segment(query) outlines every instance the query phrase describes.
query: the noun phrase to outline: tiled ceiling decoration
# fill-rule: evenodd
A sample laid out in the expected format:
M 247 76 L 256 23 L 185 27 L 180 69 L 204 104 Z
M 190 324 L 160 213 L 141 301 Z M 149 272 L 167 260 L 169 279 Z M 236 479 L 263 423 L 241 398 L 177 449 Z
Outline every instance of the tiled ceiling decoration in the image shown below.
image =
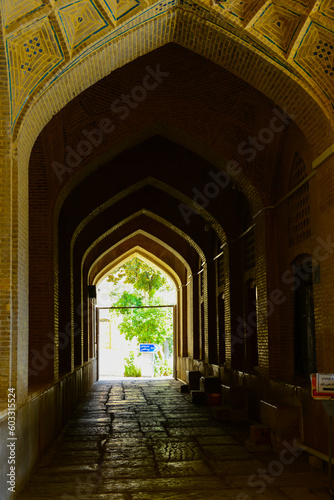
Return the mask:
M 332 0 L 322 0 L 318 8 L 318 11 L 325 17 L 329 19 L 334 20 L 334 4 Z
M 138 11 L 140 6 L 140 0 L 103 0 L 103 1 L 108 12 L 109 12 L 113 21 L 118 21 L 125 18 L 130 12 L 134 13 Z
M 63 7 L 58 10 L 58 14 L 61 27 L 65 35 L 65 38 L 68 44 L 71 55 L 76 48 L 77 48 L 90 38 L 108 27 L 108 23 L 101 14 L 94 3 L 90 0 L 81 0 Z
M 8 28 L 10 25 L 23 17 L 39 9 L 44 6 L 43 0 L 2 0 L 2 10 L 3 22 L 4 26 Z
M 254 23 L 252 27 L 257 33 L 261 35 L 273 45 L 285 53 L 287 53 L 302 23 L 302 16 L 297 13 L 276 4 L 271 3 L 265 7 L 265 8 L 258 19 Z
M 334 110 L 334 82 L 333 78 L 334 74 L 334 32 L 315 23 L 311 22 L 295 54 L 294 59 L 295 63 L 313 80 L 314 84 L 319 86 L 321 90 L 331 104 Z
M 8 77 L 11 95 L 12 127 L 16 124 L 20 114 L 25 110 L 29 100 L 41 90 L 39 83 L 43 82 L 43 91 L 58 77 L 84 60 L 90 54 L 119 39 L 130 32 L 134 34 L 138 27 L 159 18 L 161 29 L 165 29 L 165 42 L 178 42 L 187 21 L 194 23 L 194 39 L 201 41 L 201 30 L 204 46 L 214 39 L 217 46 L 217 53 L 221 52 L 226 40 L 243 47 L 245 61 L 253 53 L 283 73 L 285 78 L 292 78 L 297 81 L 302 92 L 307 92 L 328 117 L 334 121 L 333 53 L 334 33 L 333 29 L 334 5 L 332 0 L 279 0 L 275 1 L 257 0 L 173 0 L 166 1 L 138 0 L 1 0 L 3 29 L 7 51 Z M 175 29 L 170 29 L 169 20 L 175 11 Z M 239 59 L 235 74 L 239 74 L 245 64 Z M 143 46 L 148 47 L 148 41 L 143 39 Z M 250 65 L 244 71 L 253 71 Z M 207 30 L 211 30 L 212 36 L 208 36 Z M 261 90 L 257 81 L 253 84 Z
M 6 43 L 6 49 L 8 62 L 10 85 L 12 120 L 15 122 L 18 116 L 29 96 L 37 87 L 39 83 L 46 79 L 51 72 L 64 61 L 64 56 L 58 38 L 52 25 L 46 16 L 31 26 L 8 37 Z
M 302 6 L 307 8 L 310 9 L 314 3 L 314 0 L 292 0 L 297 4 L 302 5 Z
M 218 4 L 224 11 L 237 19 L 243 23 L 247 23 L 251 19 L 261 6 L 265 2 L 256 0 L 248 0 L 240 2 L 239 0 L 223 0 Z

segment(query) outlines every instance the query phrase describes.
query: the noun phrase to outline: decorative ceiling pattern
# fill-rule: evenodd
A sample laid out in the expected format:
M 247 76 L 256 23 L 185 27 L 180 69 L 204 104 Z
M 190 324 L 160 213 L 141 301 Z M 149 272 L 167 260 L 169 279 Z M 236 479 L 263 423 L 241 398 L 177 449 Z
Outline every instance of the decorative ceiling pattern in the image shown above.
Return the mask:
M 319 5 L 318 10 L 323 16 L 328 18 L 329 19 L 334 20 L 334 5 L 332 0 L 322 0 Z
M 25 29 L 8 37 L 6 45 L 7 50 L 8 64 L 10 71 L 10 81 L 11 111 L 12 117 L 17 117 L 29 96 L 43 79 L 64 61 L 64 56 L 57 36 L 48 18 L 44 17 L 32 26 Z
M 334 31 L 325 28 L 316 23 L 311 22 L 294 57 L 295 63 L 310 77 L 314 80 L 330 102 L 334 110 L 334 82 L 333 78 L 334 74 Z
M 232 17 L 239 21 L 243 24 L 247 24 L 247 23 L 254 15 L 258 11 L 259 7 L 265 3 L 266 1 L 248 0 L 241 2 L 238 0 L 224 0 L 219 3 L 219 7 Z
M 2 0 L 2 11 L 3 25 L 7 28 L 13 23 L 21 19 L 25 16 L 39 9 L 44 6 L 43 0 Z
M 140 0 L 103 0 L 105 6 L 107 11 L 110 15 L 113 21 L 124 20 L 130 12 L 134 14 L 136 10 L 139 10 L 140 4 Z
M 3 31 L 5 39 L 11 100 L 11 120 L 13 129 L 33 98 L 43 91 L 70 68 L 79 63 L 88 55 L 99 50 L 103 45 L 113 43 L 116 39 L 143 24 L 167 13 L 180 9 L 181 15 L 176 17 L 177 29 L 181 30 L 185 17 L 203 24 L 207 23 L 223 36 L 239 41 L 247 50 L 255 52 L 295 80 L 322 108 L 324 113 L 334 121 L 334 88 L 333 83 L 334 33 L 333 29 L 334 9 L 333 0 L 246 0 L 242 2 L 236 0 L 193 0 L 172 0 L 168 1 L 138 0 L 1 0 Z M 169 29 L 164 41 L 174 41 L 173 30 Z
M 97 8 L 91 0 L 80 0 L 68 5 L 60 8 L 57 13 L 60 21 L 60 25 L 65 35 L 71 55 L 73 55 L 73 51 L 91 37 L 108 27 L 108 22 L 103 17 Z
M 275 4 L 271 3 L 265 7 L 265 8 L 258 19 L 255 22 L 252 27 L 257 33 L 263 36 L 271 43 L 286 54 L 288 51 L 302 22 L 302 16 L 290 10 Z

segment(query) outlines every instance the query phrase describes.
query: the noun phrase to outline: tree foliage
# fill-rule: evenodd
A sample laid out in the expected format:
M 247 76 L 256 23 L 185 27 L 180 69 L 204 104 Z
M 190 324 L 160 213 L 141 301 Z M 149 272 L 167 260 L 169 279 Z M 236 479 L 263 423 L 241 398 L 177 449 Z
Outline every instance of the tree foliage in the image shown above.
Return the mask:
M 170 289 L 167 279 L 159 271 L 154 269 L 138 258 L 134 258 L 127 262 L 113 273 L 108 276 L 107 281 L 111 282 L 115 285 L 122 281 L 127 284 L 131 284 L 135 290 L 145 295 L 148 299 L 153 297 L 158 290 L 166 289 L 166 290 Z
M 136 309 L 135 307 L 148 306 L 156 306 L 161 305 L 162 301 L 158 296 L 160 291 L 167 291 L 172 289 L 164 275 L 138 258 L 134 258 L 108 276 L 108 281 L 115 285 L 114 289 L 111 293 L 111 297 L 116 300 L 113 305 L 122 309 L 113 309 L 117 315 L 122 315 L 123 319 L 119 326 L 120 332 L 125 335 L 126 340 L 131 340 L 136 336 L 139 343 L 155 343 L 163 346 L 167 340 L 169 350 L 172 351 L 173 334 L 172 327 L 173 316 L 171 308 L 154 307 L 140 308 Z M 124 284 L 131 286 L 124 290 Z

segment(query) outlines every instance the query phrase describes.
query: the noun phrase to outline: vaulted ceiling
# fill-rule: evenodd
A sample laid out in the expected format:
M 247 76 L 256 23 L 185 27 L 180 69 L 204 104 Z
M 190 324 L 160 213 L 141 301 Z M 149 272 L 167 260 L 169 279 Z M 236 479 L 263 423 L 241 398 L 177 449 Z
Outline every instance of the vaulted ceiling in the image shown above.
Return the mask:
M 19 126 L 23 116 L 29 108 L 45 91 L 77 66 L 83 66 L 94 53 L 97 59 L 96 66 L 104 65 L 116 68 L 137 57 L 139 44 L 143 53 L 169 42 L 180 44 L 212 60 L 252 85 L 283 108 L 284 103 L 298 110 L 297 123 L 318 155 L 333 143 L 334 97 L 333 77 L 334 73 L 334 8 L 332 0 L 281 0 L 277 1 L 249 0 L 242 2 L 235 0 L 173 0 L 167 1 L 141 0 L 2 0 L 2 17 L 10 95 L 10 109 L 12 130 Z M 98 59 L 103 47 L 111 47 L 112 62 Z M 125 36 L 127 43 L 122 46 L 117 44 Z M 82 82 L 82 90 L 90 84 Z M 67 80 L 67 92 L 72 93 Z

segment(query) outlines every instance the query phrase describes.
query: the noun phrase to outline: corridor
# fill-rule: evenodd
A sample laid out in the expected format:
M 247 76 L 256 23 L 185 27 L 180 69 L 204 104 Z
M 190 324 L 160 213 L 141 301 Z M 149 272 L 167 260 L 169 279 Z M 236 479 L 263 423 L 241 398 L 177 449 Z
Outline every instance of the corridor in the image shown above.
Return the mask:
M 19 496 L 19 500 L 90 500 L 217 500 L 222 499 L 247 500 L 259 498 L 271 500 L 312 500 L 329 499 L 330 495 L 325 492 L 311 492 L 310 488 L 320 489 L 326 486 L 327 478 L 325 470 L 316 470 L 308 465 L 308 455 L 292 447 L 288 447 L 283 459 L 271 452 L 249 453 L 242 443 L 249 437 L 248 424 L 215 421 L 210 414 L 210 408 L 193 404 L 189 395 L 179 392 L 180 382 L 170 379 L 151 380 L 139 379 L 96 382 L 88 394 L 72 416 L 61 435 L 33 472 L 29 482 Z

